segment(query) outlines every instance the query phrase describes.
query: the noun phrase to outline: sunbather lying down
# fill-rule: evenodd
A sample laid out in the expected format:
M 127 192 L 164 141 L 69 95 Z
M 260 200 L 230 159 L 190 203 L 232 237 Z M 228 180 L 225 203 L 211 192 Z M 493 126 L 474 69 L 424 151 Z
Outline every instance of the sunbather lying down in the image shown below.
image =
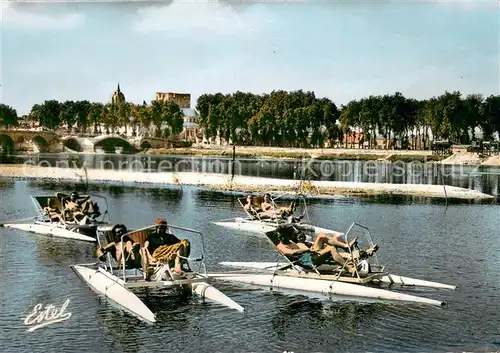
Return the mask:
M 354 260 L 349 252 L 338 252 L 337 247 L 347 250 L 352 249 L 357 243 L 357 237 L 348 243 L 342 242 L 339 234 L 335 235 L 329 235 L 325 233 L 320 233 L 316 238 L 314 242 L 310 247 L 301 242 L 294 242 L 290 233 L 285 231 L 278 234 L 279 243 L 277 245 L 277 249 L 291 260 L 296 261 L 307 267 L 313 266 L 319 266 L 326 263 L 329 259 L 333 259 L 337 263 L 343 266 L 345 265 L 348 271 L 352 274 L 356 272 Z M 365 251 L 358 252 L 357 258 L 372 256 L 374 252 L 378 250 L 378 245 L 374 245 Z
M 284 218 L 288 217 L 292 215 L 297 205 L 293 201 L 289 207 L 275 207 L 270 201 L 270 194 L 266 193 L 264 197 L 262 202 L 258 205 L 253 205 L 254 197 L 251 195 L 247 195 L 246 198 L 247 203 L 244 206 L 245 210 L 246 210 L 252 214 L 259 217 L 260 219 L 277 218 L 279 217 Z

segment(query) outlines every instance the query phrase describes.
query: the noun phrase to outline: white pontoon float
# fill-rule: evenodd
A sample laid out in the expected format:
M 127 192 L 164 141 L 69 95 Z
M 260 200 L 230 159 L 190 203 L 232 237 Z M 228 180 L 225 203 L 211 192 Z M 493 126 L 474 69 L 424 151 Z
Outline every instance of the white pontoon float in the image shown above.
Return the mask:
M 64 208 L 65 200 L 70 196 L 57 192 L 55 196 L 30 196 L 36 208 L 36 216 L 27 219 L 0 224 L 0 226 L 17 229 L 28 232 L 55 237 L 91 242 L 95 242 L 97 234 L 97 227 L 103 225 L 110 224 L 107 200 L 105 197 L 98 195 L 82 195 L 80 199 L 88 199 L 92 206 L 92 211 L 84 215 L 83 219 L 77 220 Z M 103 198 L 106 205 L 106 209 L 102 217 L 98 205 L 91 198 Z M 99 221 L 98 217 L 102 218 Z
M 169 229 L 175 229 L 200 236 L 202 247 L 201 258 L 190 258 L 186 260 L 199 264 L 198 272 L 187 272 L 186 276 L 180 277 L 174 274 L 167 264 L 157 265 L 154 269 L 154 274 L 149 282 L 144 280 L 142 268 L 127 268 L 124 255 L 122 257 L 123 261 L 118 265 L 108 252 L 106 261 L 89 264 L 80 264 L 71 266 L 75 273 L 97 293 L 102 295 L 125 311 L 148 323 L 156 323 L 155 315 L 132 290 L 147 289 L 150 294 L 154 295 L 157 290 L 159 295 L 168 292 L 175 293 L 188 291 L 204 299 L 208 299 L 243 313 L 245 309 L 210 284 L 212 280 L 206 273 L 203 233 L 197 231 L 172 225 L 168 225 Z M 142 245 L 147 240 L 149 235 L 156 226 L 154 225 L 126 233 L 121 236 L 122 245 L 125 236 Z M 117 238 L 112 235 L 117 225 L 98 227 L 98 239 L 99 247 Z
M 332 262 L 316 266 L 305 266 L 297 261 L 293 261 L 281 254 L 286 263 L 274 262 L 222 262 L 221 265 L 246 270 L 237 272 L 222 273 L 209 275 L 220 280 L 271 288 L 273 290 L 292 290 L 318 293 L 326 297 L 343 296 L 419 303 L 444 306 L 446 302 L 391 291 L 383 288 L 385 284 L 389 287 L 397 285 L 401 286 L 424 287 L 455 290 L 455 286 L 400 276 L 386 272 L 385 267 L 380 265 L 376 253 L 369 257 L 358 249 L 353 251 L 349 248 L 350 256 L 354 261 L 356 268 L 354 276 L 346 272 L 345 266 L 339 266 Z M 274 247 L 279 243 L 278 234 L 292 230 L 292 234 L 300 235 L 300 231 L 291 223 L 288 227 L 282 227 L 266 233 L 267 238 L 272 242 Z M 354 222 L 345 234 L 345 243 L 355 228 L 360 228 L 367 236 L 373 246 L 369 229 Z
M 306 200 L 304 196 L 295 194 L 285 193 L 274 198 L 270 197 L 270 202 L 274 210 L 280 209 L 276 203 L 279 198 L 293 195 L 293 198 L 300 198 L 303 202 L 303 214 L 297 217 L 292 215 L 284 216 L 278 214 L 274 217 L 262 217 L 259 213 L 251 212 L 245 208 L 246 198 L 238 198 L 238 201 L 248 217 L 237 217 L 214 222 L 216 225 L 237 231 L 246 232 L 257 234 L 264 234 L 272 231 L 282 226 L 286 226 L 292 224 L 303 232 L 309 241 L 322 232 L 327 232 L 332 233 L 332 231 L 327 229 L 309 224 L 309 219 Z M 259 196 L 252 198 L 252 205 L 255 209 L 259 209 L 263 198 Z M 294 213 L 296 206 L 296 201 L 294 201 L 290 207 Z

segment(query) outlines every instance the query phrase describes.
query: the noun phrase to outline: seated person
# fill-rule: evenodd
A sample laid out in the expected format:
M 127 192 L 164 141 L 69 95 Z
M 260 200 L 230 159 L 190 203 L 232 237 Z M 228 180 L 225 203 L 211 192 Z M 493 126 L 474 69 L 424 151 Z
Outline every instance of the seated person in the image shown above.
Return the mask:
M 147 267 L 151 264 L 155 264 L 159 262 L 164 263 L 168 263 L 170 267 L 173 267 L 176 274 L 180 276 L 184 276 L 184 271 L 190 271 L 183 269 L 182 265 L 188 262 L 184 259 L 189 257 L 190 253 L 190 244 L 188 240 L 181 240 L 168 231 L 168 225 L 166 219 L 158 219 L 154 222 L 157 226 L 153 232 L 148 237 L 142 248 L 143 253 L 142 255 L 145 260 L 145 266 Z
M 140 244 L 134 243 L 130 238 L 126 236 L 121 241 L 121 236 L 127 233 L 126 226 L 120 225 L 115 229 L 113 241 L 107 244 L 103 247 L 98 248 L 96 252 L 97 257 L 102 261 L 105 261 L 105 256 L 108 251 L 120 266 L 122 264 L 123 256 L 125 259 L 125 264 L 126 268 L 141 268 L 143 264 L 140 252 Z
M 62 220 L 62 214 L 61 214 L 59 209 L 56 205 L 54 199 L 50 199 L 47 201 L 47 205 L 48 206 L 44 207 L 44 210 L 52 222 L 61 222 Z
M 264 197 L 263 201 L 257 209 L 253 204 L 252 201 L 253 198 L 252 195 L 247 195 L 246 198 L 247 202 L 244 207 L 248 212 L 252 214 L 257 216 L 262 219 L 275 218 L 279 216 L 282 217 L 286 217 L 291 216 L 293 212 L 295 207 L 295 203 L 293 201 L 290 207 L 281 207 L 276 209 L 270 202 L 270 194 L 266 193 Z
M 270 195 L 271 194 L 267 193 L 264 195 L 264 199 L 260 206 L 261 210 L 264 212 L 265 212 L 272 209 L 273 207 L 273 205 L 269 202 L 270 200 Z
M 322 242 L 328 246 L 333 246 L 342 248 L 347 250 L 349 249 L 348 244 L 342 241 L 341 238 L 344 234 L 336 232 L 329 234 L 322 232 L 317 235 L 316 242 Z M 374 244 L 370 246 L 367 250 L 353 250 L 353 248 L 357 243 L 357 237 L 350 242 L 351 246 L 350 245 L 351 250 L 350 255 L 352 259 L 364 259 L 372 256 L 378 250 L 379 246 L 378 244 Z M 305 234 L 300 231 L 295 238 L 297 244 L 301 243 L 305 245 L 310 248 L 315 244 L 307 243 Z M 349 253 L 345 252 L 340 252 L 341 256 L 349 258 Z
M 93 213 L 93 205 L 90 199 L 90 196 L 87 196 L 83 199 L 79 197 L 78 193 L 75 191 L 70 194 L 69 200 L 64 200 L 64 214 L 65 218 L 71 220 L 80 221 L 87 215 Z
M 312 246 L 308 247 L 305 243 L 296 243 L 290 239 L 292 239 L 292 234 L 284 229 L 278 233 L 279 242 L 276 248 L 291 260 L 296 261 L 305 266 L 319 266 L 323 264 L 330 258 L 341 265 L 346 265 L 347 270 L 352 274 L 355 273 L 355 268 L 353 263 L 348 261 L 350 254 L 343 252 L 342 253 L 338 252 L 336 247 L 346 248 L 345 249 L 351 248 L 357 243 L 357 238 L 353 239 L 350 243 L 346 243 L 342 242 L 338 239 L 339 235 L 335 236 L 330 236 L 324 233 L 320 233 L 316 238 Z
M 252 199 L 253 199 L 252 195 L 248 194 L 246 197 L 246 201 L 247 201 L 245 205 L 244 204 L 244 209 L 250 213 L 253 214 L 257 214 L 258 212 L 258 210 L 253 206 Z

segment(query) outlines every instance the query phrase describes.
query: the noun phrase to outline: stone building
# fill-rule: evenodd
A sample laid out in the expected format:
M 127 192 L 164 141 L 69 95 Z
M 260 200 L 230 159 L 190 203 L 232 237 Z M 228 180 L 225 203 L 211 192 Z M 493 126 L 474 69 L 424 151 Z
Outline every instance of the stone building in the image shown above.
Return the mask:
M 157 92 L 156 95 L 155 99 L 161 101 L 172 101 L 178 104 L 181 109 L 187 109 L 191 108 L 191 95 L 188 93 L 183 93 L 163 92 Z
M 111 97 L 111 103 L 116 104 L 124 104 L 126 101 L 124 94 L 121 92 L 119 83 L 118 82 L 117 88 L 113 93 Z

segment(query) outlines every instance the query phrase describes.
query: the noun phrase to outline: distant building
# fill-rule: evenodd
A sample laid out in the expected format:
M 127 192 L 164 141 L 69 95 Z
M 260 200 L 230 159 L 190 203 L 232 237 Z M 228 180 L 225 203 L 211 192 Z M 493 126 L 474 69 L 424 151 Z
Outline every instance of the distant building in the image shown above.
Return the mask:
M 199 117 L 198 113 L 195 109 L 189 108 L 183 108 L 182 111 L 184 115 L 183 131 L 181 132 L 180 137 L 181 139 L 194 142 L 195 143 L 200 143 L 203 138 L 203 132 L 199 125 Z
M 191 94 L 185 93 L 162 92 L 161 92 L 157 92 L 156 94 L 156 98 L 154 99 L 161 101 L 172 101 L 178 104 L 181 109 L 184 109 L 191 108 Z
M 118 82 L 117 88 L 113 93 L 111 97 L 111 103 L 116 104 L 124 104 L 126 101 L 124 94 L 121 92 L 119 83 Z

